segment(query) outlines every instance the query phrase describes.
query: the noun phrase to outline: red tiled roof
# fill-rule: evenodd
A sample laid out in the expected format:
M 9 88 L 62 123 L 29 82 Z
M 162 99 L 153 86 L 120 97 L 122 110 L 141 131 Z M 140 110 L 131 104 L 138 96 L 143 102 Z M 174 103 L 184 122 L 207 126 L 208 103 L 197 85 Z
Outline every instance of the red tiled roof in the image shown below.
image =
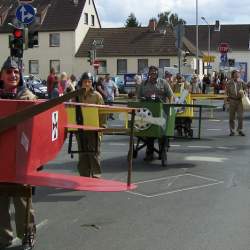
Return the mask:
M 97 39 L 104 39 L 104 47 L 97 50 L 98 56 L 102 57 L 123 56 L 177 56 L 177 49 L 175 45 L 176 41 L 175 35 L 169 27 L 164 34 L 158 31 L 154 31 L 147 27 L 134 27 L 132 28 L 106 28 L 96 29 L 90 28 L 75 57 L 87 57 L 88 52 L 91 48 L 93 41 Z M 194 46 L 186 39 L 184 42 L 184 46 L 192 53 L 194 53 Z
M 218 51 L 218 47 L 221 42 L 224 42 L 229 43 L 231 50 L 241 51 L 248 50 L 249 46 L 249 41 L 250 25 L 248 24 L 239 24 L 235 25 L 221 25 L 220 30 L 221 31 L 214 31 L 214 25 L 210 25 L 211 35 L 211 50 L 216 51 Z M 207 50 L 208 48 L 208 25 L 199 25 L 199 48 L 202 50 Z M 196 44 L 196 26 L 194 25 L 186 25 L 185 30 L 185 34 L 186 36 L 192 43 Z

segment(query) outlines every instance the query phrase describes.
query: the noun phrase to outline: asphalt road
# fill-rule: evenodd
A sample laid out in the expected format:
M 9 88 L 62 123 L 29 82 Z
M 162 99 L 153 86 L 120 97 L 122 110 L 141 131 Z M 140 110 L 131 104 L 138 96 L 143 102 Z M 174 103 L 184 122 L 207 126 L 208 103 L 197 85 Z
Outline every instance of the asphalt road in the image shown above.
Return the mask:
M 168 167 L 163 168 L 158 160 L 148 163 L 143 162 L 144 153 L 140 152 L 133 164 L 133 182 L 138 184 L 138 188 L 132 192 L 112 193 L 99 193 L 68 191 L 60 189 L 38 188 L 34 200 L 38 229 L 36 250 L 53 250 L 57 249 L 68 250 L 250 250 L 250 244 L 250 113 L 245 121 L 245 127 L 246 137 L 235 136 L 229 137 L 227 113 L 218 110 L 214 115 L 214 119 L 202 121 L 202 140 L 172 140 L 170 150 L 168 154 Z M 105 136 L 102 145 L 102 165 L 104 178 L 126 181 L 128 141 L 127 136 Z M 76 168 L 77 158 L 71 159 L 67 153 L 66 146 L 55 161 L 49 163 L 46 167 L 49 171 L 77 174 Z M 19 249 L 17 239 L 14 247 L 9 249 Z

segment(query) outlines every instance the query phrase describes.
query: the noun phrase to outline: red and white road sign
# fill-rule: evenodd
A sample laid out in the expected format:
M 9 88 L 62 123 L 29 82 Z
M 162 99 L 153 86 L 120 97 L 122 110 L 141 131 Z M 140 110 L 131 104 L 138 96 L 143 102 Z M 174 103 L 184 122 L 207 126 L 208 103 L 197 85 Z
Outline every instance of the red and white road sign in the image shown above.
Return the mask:
M 219 52 L 223 54 L 228 53 L 230 48 L 228 43 L 222 42 L 224 43 L 220 43 L 218 48 Z
M 98 69 L 100 65 L 99 61 L 95 60 L 93 63 L 93 67 L 96 69 Z

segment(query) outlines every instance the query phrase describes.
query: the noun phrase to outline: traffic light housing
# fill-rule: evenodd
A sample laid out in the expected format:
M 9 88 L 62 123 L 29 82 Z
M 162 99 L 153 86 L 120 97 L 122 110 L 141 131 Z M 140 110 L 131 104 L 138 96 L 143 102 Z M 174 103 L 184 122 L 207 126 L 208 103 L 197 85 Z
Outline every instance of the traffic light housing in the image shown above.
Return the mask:
M 187 57 L 190 53 L 189 51 L 185 51 L 183 54 L 183 65 L 186 66 L 188 62 Z
M 15 28 L 12 33 L 12 37 L 10 39 L 10 53 L 12 57 L 22 58 L 23 56 L 24 37 L 24 30 L 22 29 Z
M 90 64 L 91 65 L 92 65 L 95 59 L 94 53 L 95 54 L 94 50 L 89 50 L 88 53 L 88 57 L 87 55 L 88 59 L 87 60 Z

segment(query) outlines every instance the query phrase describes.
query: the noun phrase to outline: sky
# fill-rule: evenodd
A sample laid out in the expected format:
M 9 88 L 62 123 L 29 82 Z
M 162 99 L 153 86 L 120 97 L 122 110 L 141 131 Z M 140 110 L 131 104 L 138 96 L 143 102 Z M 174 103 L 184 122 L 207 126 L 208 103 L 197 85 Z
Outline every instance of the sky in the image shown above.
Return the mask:
M 95 0 L 96 7 L 100 18 L 102 27 L 124 27 L 126 20 L 130 13 L 134 13 L 139 23 L 143 26 L 147 26 L 150 18 L 157 17 L 157 14 L 165 11 L 169 11 L 172 13 L 177 13 L 179 17 L 185 20 L 189 24 L 196 24 L 196 0 Z M 214 24 L 215 20 L 219 20 L 221 24 L 243 24 L 245 23 L 250 24 L 250 5 L 249 0 L 234 1 L 232 0 L 198 0 L 199 20 L 199 24 L 205 24 L 201 19 L 202 15 L 205 17 L 209 24 Z

